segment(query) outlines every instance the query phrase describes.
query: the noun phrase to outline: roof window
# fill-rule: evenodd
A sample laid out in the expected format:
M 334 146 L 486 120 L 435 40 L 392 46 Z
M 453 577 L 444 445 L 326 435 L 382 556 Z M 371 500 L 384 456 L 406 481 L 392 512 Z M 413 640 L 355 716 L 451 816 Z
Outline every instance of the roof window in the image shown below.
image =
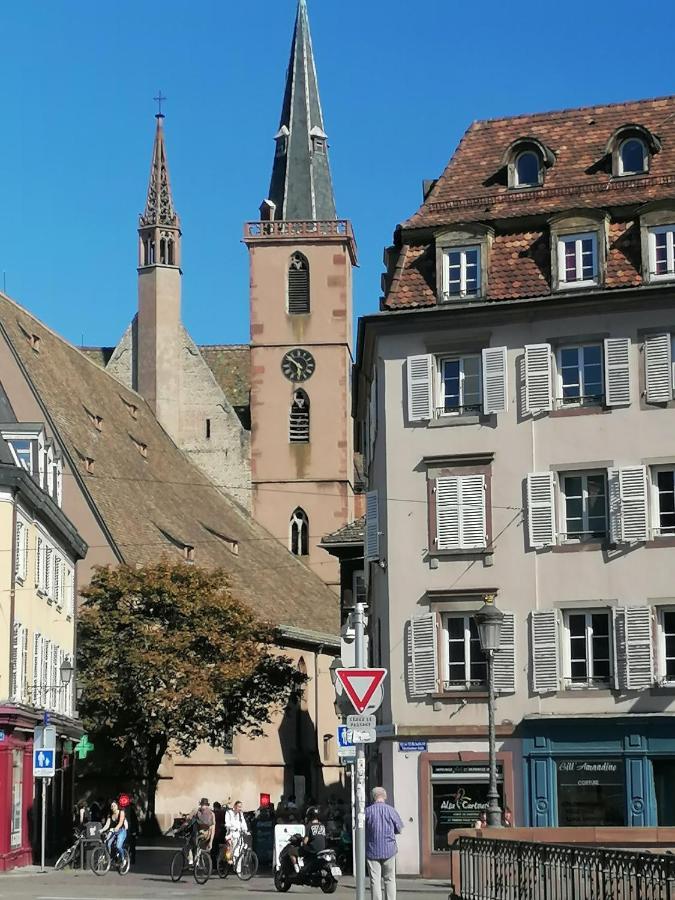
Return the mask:
M 518 189 L 538 187 L 543 184 L 545 169 L 553 165 L 555 161 L 555 156 L 549 148 L 536 138 L 530 137 L 524 137 L 516 140 L 508 147 L 504 155 L 502 165 L 506 167 L 508 176 L 508 186 L 512 189 Z
M 661 141 L 645 127 L 637 124 L 628 124 L 622 126 L 613 133 L 605 148 L 606 156 L 611 158 L 611 170 L 614 177 L 634 176 L 649 173 L 651 157 L 659 152 L 661 148 Z
M 629 138 L 621 143 L 619 150 L 619 175 L 629 175 L 642 174 L 648 170 L 648 164 L 649 156 L 647 148 L 643 141 L 637 138 Z

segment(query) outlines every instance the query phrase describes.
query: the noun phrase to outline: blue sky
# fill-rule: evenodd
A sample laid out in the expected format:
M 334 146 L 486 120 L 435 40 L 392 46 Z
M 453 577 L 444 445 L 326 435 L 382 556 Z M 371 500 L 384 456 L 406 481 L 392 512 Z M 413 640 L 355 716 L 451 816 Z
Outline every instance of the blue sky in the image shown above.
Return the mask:
M 248 259 L 240 239 L 244 220 L 255 217 L 268 186 L 296 0 L 189 0 L 85 2 L 78 0 L 5 0 L 0 11 L 3 63 L 0 84 L 0 287 L 4 272 L 8 293 L 76 344 L 114 344 L 136 309 L 136 221 L 145 199 L 158 87 L 168 96 L 166 127 L 174 196 L 183 224 L 184 320 L 198 343 L 242 342 L 248 340 Z M 423 179 L 438 176 L 468 124 L 474 119 L 675 93 L 672 59 L 675 4 L 654 1 L 525 5 L 493 0 L 480 4 L 446 0 L 308 0 L 339 214 L 354 221 L 361 264 L 354 283 L 357 315 L 377 310 L 383 250 L 396 224 L 418 208 Z

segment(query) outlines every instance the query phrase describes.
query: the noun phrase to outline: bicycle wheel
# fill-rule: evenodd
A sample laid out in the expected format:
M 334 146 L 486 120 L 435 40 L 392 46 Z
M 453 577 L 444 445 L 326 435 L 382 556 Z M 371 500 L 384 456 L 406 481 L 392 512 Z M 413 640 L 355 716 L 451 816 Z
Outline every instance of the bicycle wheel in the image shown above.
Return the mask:
M 111 858 L 107 849 L 104 845 L 100 845 L 93 850 L 91 856 L 91 861 L 90 866 L 92 870 L 96 875 L 101 876 L 106 875 L 110 869 L 111 863 Z
M 257 874 L 259 862 L 255 852 L 247 848 L 243 852 L 237 868 L 237 874 L 240 880 L 244 881 L 248 881 Z
M 218 876 L 222 879 L 227 878 L 230 872 L 231 867 L 225 856 L 223 852 L 221 852 L 218 857 L 217 864 L 217 870 Z
M 185 866 L 185 857 L 182 850 L 175 853 L 172 858 L 170 868 L 170 876 L 173 883 L 178 882 L 181 878 L 183 874 Z
M 130 869 L 130 855 L 128 850 L 124 849 L 118 853 L 118 861 L 117 865 L 119 874 L 122 876 L 126 875 Z
M 199 850 L 195 859 L 194 870 L 193 872 L 195 881 L 201 885 L 205 884 L 209 879 L 212 871 L 212 863 L 210 854 L 203 850 Z
M 75 848 L 76 847 L 72 846 L 62 853 L 57 860 L 54 867 L 57 871 L 63 869 L 72 862 L 74 856 Z

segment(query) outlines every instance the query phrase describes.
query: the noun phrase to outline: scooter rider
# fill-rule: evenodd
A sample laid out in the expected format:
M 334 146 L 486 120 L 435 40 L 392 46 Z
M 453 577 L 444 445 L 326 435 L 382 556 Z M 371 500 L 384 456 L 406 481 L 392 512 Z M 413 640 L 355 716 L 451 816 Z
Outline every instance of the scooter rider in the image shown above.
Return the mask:
M 319 818 L 319 811 L 316 807 L 312 807 L 307 810 L 306 817 L 306 821 L 305 834 L 302 845 L 299 849 L 301 856 L 306 857 L 308 866 L 311 867 L 316 859 L 317 854 L 326 849 L 326 828 Z M 299 872 L 299 864 L 296 855 L 294 862 L 296 872 Z

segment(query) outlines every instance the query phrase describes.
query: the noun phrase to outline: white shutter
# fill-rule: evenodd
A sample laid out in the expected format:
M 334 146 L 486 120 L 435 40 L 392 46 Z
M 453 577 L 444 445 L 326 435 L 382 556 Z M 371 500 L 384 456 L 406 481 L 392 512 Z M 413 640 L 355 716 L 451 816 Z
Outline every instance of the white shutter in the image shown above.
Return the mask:
M 556 545 L 555 507 L 555 478 L 553 472 L 530 473 L 527 477 L 528 531 L 530 548 L 535 549 Z
M 39 686 L 41 675 L 41 635 L 35 631 L 33 641 L 33 655 L 32 678 L 32 694 L 31 701 L 33 705 L 39 705 L 40 691 Z
M 21 547 L 21 543 L 23 528 L 23 523 L 17 519 L 15 530 L 15 578 L 21 578 L 22 551 Z
M 544 610 L 542 611 L 533 611 L 531 615 L 533 689 L 537 693 L 543 694 L 559 690 L 560 676 L 560 667 L 559 628 L 558 615 L 556 610 Z
M 458 476 L 443 476 L 436 479 L 435 488 L 436 522 L 436 547 L 440 550 L 460 548 L 460 480 Z
M 625 608 L 621 607 L 613 607 L 611 611 L 612 615 L 613 631 L 613 685 L 615 690 L 623 691 L 627 689 L 626 684 L 626 664 L 625 641 Z
M 629 606 L 624 608 L 625 622 L 625 655 L 626 689 L 631 690 L 642 690 L 652 687 L 654 680 L 653 631 L 652 626 L 652 608 L 647 606 Z
M 21 646 L 21 624 L 14 622 L 12 632 L 12 638 L 10 658 L 10 699 L 14 702 L 18 702 L 20 691 L 20 668 Z
M 43 541 L 39 534 L 36 538 L 36 555 L 35 584 L 38 590 L 40 590 L 42 585 L 42 568 L 43 546 Z
M 484 549 L 487 545 L 486 520 L 486 500 L 485 475 L 472 475 L 459 477 L 460 499 L 460 549 Z
M 50 641 L 42 637 L 41 642 L 41 668 L 40 685 L 41 705 L 47 707 L 49 700 L 49 663 Z
M 655 403 L 669 402 L 673 397 L 673 386 L 671 340 L 671 334 L 659 334 L 647 337 L 644 344 L 645 354 L 645 364 L 646 398 L 648 402 Z
M 19 690 L 19 698 L 21 702 L 25 702 L 26 698 L 27 671 L 28 651 L 28 629 L 24 625 L 21 629 L 21 643 L 20 647 L 21 659 L 20 669 Z
M 551 348 L 549 344 L 537 344 L 525 346 L 525 412 L 532 413 L 543 411 L 550 411 L 552 407 L 552 377 Z
M 513 613 L 505 612 L 502 624 L 500 649 L 494 655 L 494 678 L 495 690 L 499 693 L 515 693 L 515 618 Z
M 407 649 L 407 681 L 409 697 L 423 697 L 437 691 L 438 687 L 437 626 L 437 616 L 433 613 L 428 613 L 412 618 L 408 624 Z
M 630 405 L 630 340 L 626 338 L 609 338 L 604 340 L 605 386 L 605 401 L 607 406 Z
M 609 490 L 611 523 L 610 530 L 612 538 L 616 543 L 628 543 L 645 541 L 648 537 L 647 488 L 647 471 L 643 465 L 609 470 Z
M 371 491 L 366 494 L 366 517 L 365 540 L 365 557 L 367 561 L 379 559 L 379 514 L 378 491 Z
M 483 397 L 483 412 L 487 414 L 507 412 L 508 406 L 507 354 L 507 347 L 495 347 L 482 349 L 482 375 Z
M 433 389 L 434 357 L 430 355 L 419 355 L 407 357 L 407 366 L 408 410 L 408 421 L 412 422 L 430 420 L 433 416 Z

